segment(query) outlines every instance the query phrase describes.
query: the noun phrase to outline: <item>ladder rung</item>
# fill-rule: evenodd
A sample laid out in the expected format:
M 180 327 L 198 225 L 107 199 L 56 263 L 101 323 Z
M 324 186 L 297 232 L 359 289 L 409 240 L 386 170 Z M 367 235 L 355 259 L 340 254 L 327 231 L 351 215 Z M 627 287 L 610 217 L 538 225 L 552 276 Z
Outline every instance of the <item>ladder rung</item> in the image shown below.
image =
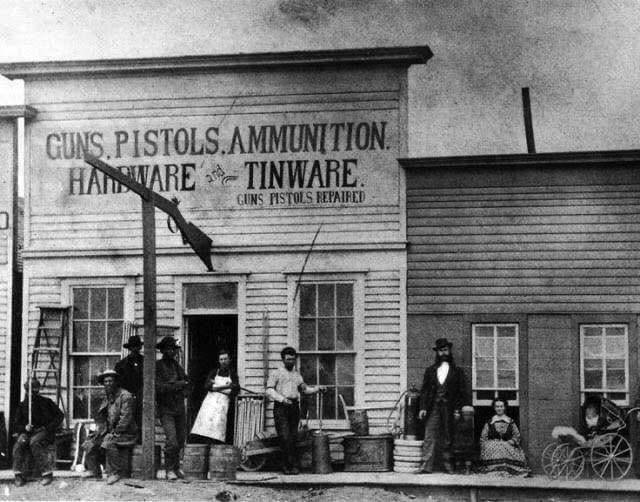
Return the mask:
M 32 350 L 35 352 L 59 352 L 60 350 L 59 348 L 51 347 L 37 347 Z
M 55 368 L 42 369 L 40 368 L 32 368 L 32 372 L 43 373 L 50 373 L 54 372 L 57 373 L 59 369 Z

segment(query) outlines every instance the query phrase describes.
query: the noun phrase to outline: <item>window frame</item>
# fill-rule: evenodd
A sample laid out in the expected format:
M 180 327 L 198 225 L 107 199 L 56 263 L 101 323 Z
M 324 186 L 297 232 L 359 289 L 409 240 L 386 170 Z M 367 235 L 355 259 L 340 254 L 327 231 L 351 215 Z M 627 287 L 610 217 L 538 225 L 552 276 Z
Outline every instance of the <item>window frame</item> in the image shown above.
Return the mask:
M 520 405 L 520 335 L 520 323 L 516 322 L 471 322 L 471 340 L 472 350 L 471 354 L 472 374 L 472 401 L 474 406 L 490 406 L 492 401 L 487 399 L 477 399 L 477 391 L 484 391 L 493 392 L 494 398 L 498 396 L 500 392 L 515 392 L 516 396 L 515 400 L 509 399 L 509 407 L 519 407 Z M 515 388 L 478 388 L 476 382 L 476 327 L 493 327 L 494 350 L 493 354 L 494 366 L 494 381 L 497 385 L 498 364 L 497 349 L 498 345 L 496 341 L 498 337 L 497 332 L 498 327 L 515 327 L 515 347 L 514 351 L 515 357 Z
M 82 278 L 62 280 L 62 305 L 69 305 L 69 334 L 64 353 L 63 364 L 63 376 L 62 380 L 66 385 L 66 389 L 63 389 L 63 395 L 66 395 L 70 426 L 76 423 L 85 423 L 92 424 L 96 421 L 91 418 L 73 418 L 74 413 L 73 404 L 73 392 L 74 358 L 79 356 L 94 357 L 115 355 L 115 353 L 97 352 L 73 352 L 72 348 L 74 319 L 73 312 L 73 290 L 77 288 L 123 288 L 123 323 L 135 321 L 135 277 L 115 277 L 113 278 Z M 117 354 L 121 358 L 121 351 Z
M 363 406 L 364 389 L 364 274 L 351 272 L 337 273 L 333 272 L 321 273 L 306 273 L 302 279 L 296 274 L 292 273 L 287 275 L 288 303 L 288 335 L 287 344 L 295 347 L 299 354 L 330 355 L 352 354 L 354 358 L 354 406 L 359 407 Z M 298 281 L 301 284 L 327 284 L 348 283 L 353 285 L 353 349 L 345 351 L 299 351 L 299 331 L 298 326 L 300 307 L 300 291 L 298 290 L 294 303 Z M 348 419 L 322 419 L 323 427 L 335 429 L 349 429 Z M 316 419 L 309 419 L 310 428 L 318 427 L 320 421 Z
M 587 393 L 597 393 L 609 399 L 619 406 L 629 406 L 630 402 L 630 358 L 629 335 L 630 328 L 629 323 L 619 322 L 585 322 L 579 324 L 579 332 L 580 384 L 580 401 L 583 402 Z M 606 328 L 624 328 L 624 335 L 625 339 L 624 343 L 625 365 L 625 386 L 624 390 L 597 389 L 586 389 L 584 378 L 584 354 L 583 350 L 584 346 L 584 328 L 593 328 L 595 327 L 605 329 L 601 336 L 606 338 Z M 609 394 L 621 394 L 625 394 L 624 400 L 610 398 Z M 606 359 L 606 352 L 601 360 L 603 364 Z M 603 379 L 606 375 L 606 367 L 603 370 Z

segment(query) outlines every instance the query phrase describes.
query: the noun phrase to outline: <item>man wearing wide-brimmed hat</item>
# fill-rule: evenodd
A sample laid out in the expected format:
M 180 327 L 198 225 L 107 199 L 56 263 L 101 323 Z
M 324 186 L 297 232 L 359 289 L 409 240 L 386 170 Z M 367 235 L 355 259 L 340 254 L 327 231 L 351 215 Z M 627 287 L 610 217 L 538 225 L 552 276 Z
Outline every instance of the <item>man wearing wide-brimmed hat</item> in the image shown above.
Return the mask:
M 453 451 L 454 420 L 465 403 L 465 386 L 463 370 L 455 365 L 451 352 L 452 343 L 445 338 L 438 338 L 433 349 L 436 354 L 436 362 L 427 368 L 425 372 L 421 392 L 419 417 L 426 420 L 423 447 L 423 463 L 421 467 L 424 472 L 432 472 L 434 468 L 434 460 L 439 452 L 442 457 L 444 470 L 448 473 L 453 473 L 452 459 Z
M 137 335 L 131 335 L 123 347 L 128 349 L 129 353 L 126 357 L 122 359 L 116 364 L 115 369 L 119 376 L 119 382 L 120 386 L 132 394 L 136 400 L 136 404 L 134 417 L 140 433 L 142 415 L 143 389 L 143 357 L 141 353 L 141 349 L 143 345 L 141 338 Z M 139 433 L 138 441 L 141 438 Z
M 184 401 L 189 382 L 184 370 L 175 358 L 179 349 L 176 339 L 171 336 L 165 336 L 157 345 L 157 349 L 161 351 L 163 357 L 156 362 L 156 396 L 158 407 L 158 412 L 165 434 L 165 469 L 167 480 L 174 480 L 185 477 L 180 468 L 180 450 L 184 446 L 186 433 L 186 413 Z
M 53 465 L 47 448 L 54 443 L 56 431 L 64 419 L 64 414 L 52 400 L 40 395 L 41 384 L 38 379 L 32 377 L 30 386 L 28 381 L 24 385 L 25 391 L 32 394 L 26 397 L 18 406 L 15 413 L 14 430 L 18 435 L 13 451 L 13 466 L 16 487 L 25 485 L 30 453 L 34 461 L 34 466 L 41 476 L 41 484 L 45 486 L 51 483 L 53 479 Z
M 105 395 L 95 418 L 97 427 L 95 432 L 90 435 L 83 445 L 86 454 L 87 472 L 86 477 L 94 476 L 101 479 L 100 464 L 104 463 L 107 476 L 107 484 L 113 484 L 127 474 L 130 448 L 134 446 L 137 435 L 137 427 L 134 419 L 135 399 L 128 391 L 120 387 L 118 373 L 113 370 L 106 370 L 98 376 L 98 382 L 103 385 Z

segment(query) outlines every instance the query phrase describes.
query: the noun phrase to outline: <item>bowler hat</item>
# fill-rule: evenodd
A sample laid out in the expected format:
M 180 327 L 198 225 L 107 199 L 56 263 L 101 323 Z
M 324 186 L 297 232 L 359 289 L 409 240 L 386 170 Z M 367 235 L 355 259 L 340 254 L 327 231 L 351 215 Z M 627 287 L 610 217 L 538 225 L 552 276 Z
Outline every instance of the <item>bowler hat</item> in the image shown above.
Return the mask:
M 436 340 L 435 345 L 433 348 L 434 351 L 440 350 L 446 347 L 451 348 L 453 344 L 450 342 L 445 338 L 440 338 Z
M 120 378 L 119 377 L 118 373 L 116 371 L 109 369 L 108 369 L 104 371 L 99 375 L 98 374 L 97 380 L 99 384 L 103 384 L 106 377 L 113 377 L 116 379 Z
M 123 347 L 128 349 L 131 348 L 142 347 L 143 344 L 141 338 L 137 335 L 131 335 L 129 338 L 127 343 L 123 344 Z
M 161 340 L 156 346 L 157 349 L 161 351 L 165 350 L 168 348 L 178 348 L 178 346 L 177 342 L 175 338 L 171 336 L 166 336 L 161 339 Z

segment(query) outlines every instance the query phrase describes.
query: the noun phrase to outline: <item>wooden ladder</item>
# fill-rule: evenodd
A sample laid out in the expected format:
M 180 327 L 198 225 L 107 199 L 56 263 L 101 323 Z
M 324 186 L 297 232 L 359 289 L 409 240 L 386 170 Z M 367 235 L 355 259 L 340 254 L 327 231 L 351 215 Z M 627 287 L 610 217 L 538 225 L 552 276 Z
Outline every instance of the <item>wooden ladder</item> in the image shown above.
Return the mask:
M 31 374 L 41 382 L 41 394 L 54 400 L 63 412 L 65 416 L 65 421 L 68 425 L 66 407 L 62 395 L 61 383 L 62 369 L 62 358 L 65 339 L 68 335 L 69 307 L 43 305 L 38 307 L 41 311 L 31 358 Z

